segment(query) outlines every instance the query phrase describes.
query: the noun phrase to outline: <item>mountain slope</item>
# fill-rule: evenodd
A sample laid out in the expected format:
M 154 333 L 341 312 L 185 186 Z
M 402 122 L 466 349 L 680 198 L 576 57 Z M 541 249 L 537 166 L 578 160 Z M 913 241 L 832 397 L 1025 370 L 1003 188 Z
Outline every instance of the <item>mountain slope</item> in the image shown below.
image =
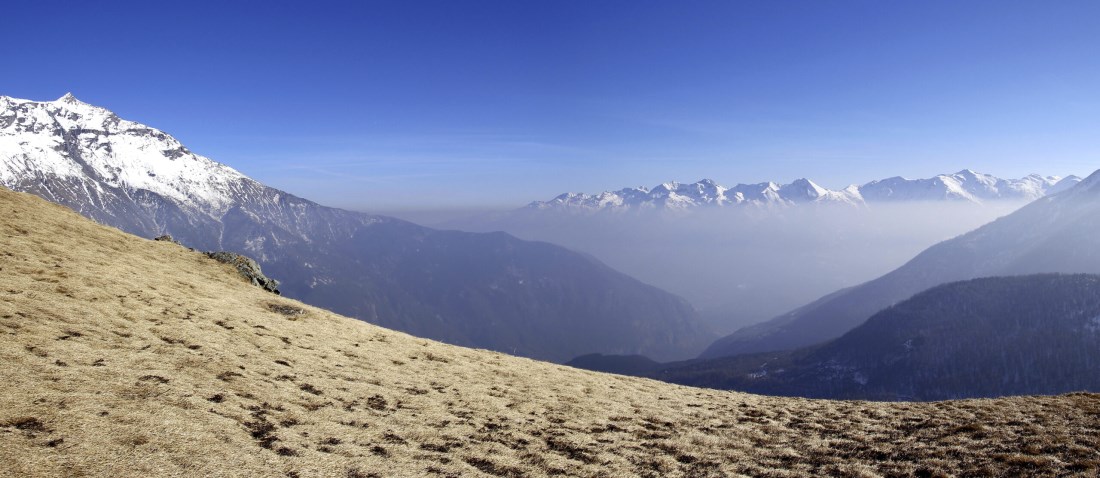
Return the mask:
M 395 219 L 324 207 L 259 183 L 230 168 L 194 153 L 160 130 L 118 118 L 115 114 L 67 95 L 54 102 L 38 102 L 0 97 L 0 184 L 37 195 L 69 207 L 97 221 L 147 238 L 167 233 L 189 246 L 205 250 L 230 250 L 254 257 L 268 274 L 280 280 L 284 294 L 355 317 L 430 338 L 556 361 L 588 353 L 640 353 L 668 359 L 694 355 L 715 337 L 698 325 L 696 312 L 682 299 L 627 277 L 589 257 L 547 244 L 522 241 L 503 234 L 476 234 L 433 230 Z
M 253 288 L 228 266 L 172 244 L 145 240 L 97 225 L 41 199 L 0 189 L 0 379 L 6 385 L 0 400 L 0 470 L 2 476 L 449 476 L 636 476 L 645 477 L 934 475 L 1053 476 L 1097 473 L 1100 462 L 1100 396 L 1087 394 L 922 404 L 896 404 L 785 399 L 680 387 L 648 380 L 606 375 L 420 339 L 340 316 Z
M 981 277 L 1055 272 L 1066 273 L 1100 273 L 1100 241 L 1096 233 L 1100 228 L 1100 171 L 1065 192 L 1038 199 L 1015 212 L 971 232 L 929 248 L 901 267 L 875 280 L 828 295 L 810 304 L 761 324 L 743 329 L 714 343 L 702 354 L 701 358 L 714 358 L 739 354 L 791 349 L 825 341 L 837 337 L 860 324 L 877 311 L 921 291 L 943 283 Z
M 931 400 L 1100 390 L 1100 374 L 1095 373 L 1100 361 L 1100 276 L 1045 274 L 977 279 L 938 286 L 876 314 L 865 323 L 833 341 L 806 349 L 719 359 L 668 368 L 655 376 L 674 382 L 770 394 L 825 398 L 900 400 Z

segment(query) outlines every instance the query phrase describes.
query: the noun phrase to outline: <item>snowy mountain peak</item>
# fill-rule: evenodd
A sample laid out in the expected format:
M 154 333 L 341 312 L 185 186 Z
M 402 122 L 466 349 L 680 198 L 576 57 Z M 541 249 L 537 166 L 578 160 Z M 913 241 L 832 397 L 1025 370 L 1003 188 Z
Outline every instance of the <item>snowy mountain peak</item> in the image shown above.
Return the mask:
M 107 109 L 84 103 L 68 93 L 57 100 L 43 102 L 3 97 L 0 101 L 0 183 L 12 189 L 37 184 L 39 189 L 58 188 L 42 192 L 48 195 L 76 194 L 71 188 L 88 189 L 80 194 L 102 195 L 105 187 L 135 193 L 146 191 L 170 198 L 185 206 L 213 216 L 224 213 L 234 201 L 234 191 L 251 180 L 233 169 L 191 152 L 174 138 L 154 128 L 122 119 Z
M 66 94 L 61 97 L 54 102 L 64 103 L 75 104 L 87 104 L 77 99 L 71 92 L 67 92 Z
M 780 189 L 781 194 L 792 200 L 813 200 L 821 197 L 827 194 L 827 190 L 819 186 L 811 180 L 804 178 L 800 178 L 785 186 Z

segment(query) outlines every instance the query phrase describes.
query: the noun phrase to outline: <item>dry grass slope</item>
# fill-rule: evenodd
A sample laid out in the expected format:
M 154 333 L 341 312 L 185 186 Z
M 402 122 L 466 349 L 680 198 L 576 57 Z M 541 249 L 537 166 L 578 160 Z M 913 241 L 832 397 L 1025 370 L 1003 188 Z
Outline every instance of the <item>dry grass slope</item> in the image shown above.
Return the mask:
M 286 477 L 449 476 L 515 477 L 526 476 L 938 476 L 1095 475 L 1100 466 L 1100 396 L 1090 394 L 918 404 L 894 404 L 783 399 L 680 387 L 652 381 L 600 374 L 414 338 L 271 295 L 247 284 L 230 268 L 172 244 L 145 240 L 92 224 L 73 213 L 33 197 L 0 190 L 0 476 L 282 476 Z

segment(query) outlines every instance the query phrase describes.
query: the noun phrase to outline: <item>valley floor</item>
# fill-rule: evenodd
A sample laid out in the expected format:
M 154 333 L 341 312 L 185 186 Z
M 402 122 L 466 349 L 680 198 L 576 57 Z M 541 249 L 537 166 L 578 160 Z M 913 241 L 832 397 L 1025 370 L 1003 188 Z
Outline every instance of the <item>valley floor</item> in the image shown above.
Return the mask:
M 450 346 L 383 329 L 266 293 L 246 283 L 227 266 L 170 243 L 148 241 L 95 225 L 67 210 L 31 196 L 0 191 L 0 476 L 280 476 L 285 477 L 498 476 L 688 476 L 1095 476 L 1100 469 L 1100 394 L 926 403 L 882 403 L 775 398 L 676 386 L 649 380 L 596 373 L 484 351 Z

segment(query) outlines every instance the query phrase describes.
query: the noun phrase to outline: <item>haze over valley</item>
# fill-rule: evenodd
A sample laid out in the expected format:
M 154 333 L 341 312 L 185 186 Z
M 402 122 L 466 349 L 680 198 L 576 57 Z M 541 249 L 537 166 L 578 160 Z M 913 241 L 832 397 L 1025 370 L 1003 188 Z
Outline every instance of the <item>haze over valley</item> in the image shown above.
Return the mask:
M 684 297 L 695 306 L 706 324 L 720 334 L 774 317 L 838 289 L 862 283 L 900 266 L 926 247 L 971 230 L 1025 205 L 1028 198 L 1044 195 L 1044 189 L 1037 188 L 1027 195 L 980 199 L 945 195 L 875 202 L 795 202 L 779 197 L 769 202 L 726 205 L 656 206 L 594 208 L 538 203 L 514 210 L 448 219 L 436 217 L 433 226 L 479 232 L 504 231 L 523 239 L 552 242 L 589 254 L 638 279 Z M 1064 186 L 1076 183 L 1079 177 L 1052 180 Z

